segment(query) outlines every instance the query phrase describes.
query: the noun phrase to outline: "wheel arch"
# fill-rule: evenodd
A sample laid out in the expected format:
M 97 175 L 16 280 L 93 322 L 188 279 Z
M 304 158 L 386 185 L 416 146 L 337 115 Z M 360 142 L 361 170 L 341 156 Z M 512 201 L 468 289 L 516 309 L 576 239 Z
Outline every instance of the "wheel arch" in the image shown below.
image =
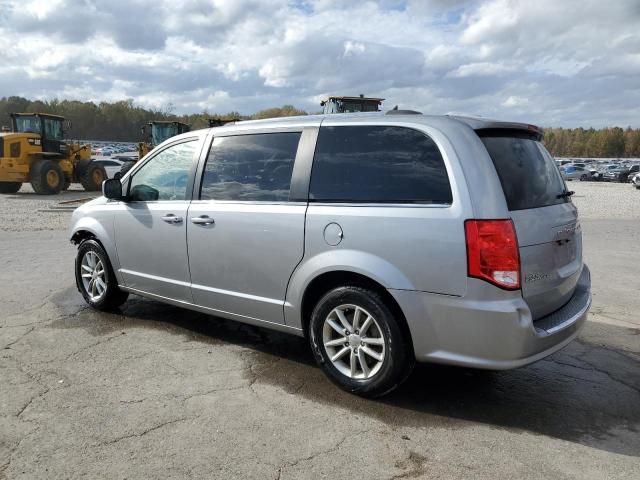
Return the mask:
M 340 286 L 355 286 L 374 291 L 382 298 L 385 304 L 392 312 L 405 338 L 407 348 L 410 348 L 413 356 L 413 339 L 404 312 L 396 300 L 382 284 L 365 274 L 349 270 L 329 270 L 319 274 L 309 281 L 302 294 L 300 302 L 300 326 L 305 336 L 307 336 L 312 311 L 319 300 L 329 291 Z
M 92 239 L 98 242 L 106 252 L 119 284 L 123 285 L 124 281 L 119 271 L 120 266 L 115 243 L 115 239 L 111 233 L 99 222 L 94 218 L 88 216 L 79 218 L 72 227 L 70 238 L 70 242 L 78 247 L 84 240 Z

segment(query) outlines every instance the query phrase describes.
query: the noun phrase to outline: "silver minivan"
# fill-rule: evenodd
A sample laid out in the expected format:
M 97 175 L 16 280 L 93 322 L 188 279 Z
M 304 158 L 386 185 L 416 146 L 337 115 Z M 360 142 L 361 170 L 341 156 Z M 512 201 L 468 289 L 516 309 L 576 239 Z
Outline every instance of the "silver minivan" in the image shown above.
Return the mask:
M 553 353 L 574 339 L 585 321 L 591 300 L 589 271 L 582 259 L 582 240 L 577 211 L 554 160 L 541 143 L 542 131 L 531 125 L 457 116 L 428 116 L 408 111 L 299 117 L 246 122 L 182 134 L 158 146 L 122 178 L 105 181 L 102 196 L 75 210 L 72 220 L 71 239 L 78 247 L 75 270 L 78 288 L 89 305 L 102 310 L 118 308 L 131 293 L 190 309 L 308 338 L 315 358 L 330 378 L 345 390 L 370 397 L 385 394 L 404 381 L 416 361 L 492 369 L 508 369 L 526 365 Z

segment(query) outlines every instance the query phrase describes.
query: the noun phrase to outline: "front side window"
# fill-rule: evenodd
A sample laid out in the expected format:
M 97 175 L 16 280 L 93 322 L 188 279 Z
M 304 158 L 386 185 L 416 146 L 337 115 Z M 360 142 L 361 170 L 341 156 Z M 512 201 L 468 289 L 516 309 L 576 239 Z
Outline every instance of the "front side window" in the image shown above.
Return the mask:
M 129 197 L 135 201 L 176 200 L 186 200 L 189 175 L 198 141 L 194 140 L 170 146 L 157 154 L 147 162 L 134 174 L 129 187 Z
M 320 128 L 313 164 L 310 186 L 310 201 L 321 202 L 400 203 L 452 204 L 452 193 L 443 158 L 435 142 L 425 134 L 413 129 L 391 126 L 337 126 Z
M 215 137 L 207 161 L 203 175 L 200 198 L 204 200 L 253 201 L 268 201 L 277 202 L 288 201 L 293 168 L 301 133 L 297 132 L 255 134 L 224 137 Z
M 61 120 L 57 120 L 45 118 L 44 121 L 44 134 L 46 139 L 52 140 L 56 140 L 61 141 L 63 138 L 63 123 Z

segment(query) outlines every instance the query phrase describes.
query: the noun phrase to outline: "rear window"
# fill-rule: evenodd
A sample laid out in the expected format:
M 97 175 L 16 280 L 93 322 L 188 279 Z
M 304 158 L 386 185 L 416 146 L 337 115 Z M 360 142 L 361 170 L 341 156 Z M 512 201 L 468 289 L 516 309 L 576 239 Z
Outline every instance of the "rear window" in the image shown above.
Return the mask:
M 499 177 L 506 199 L 509 210 L 520 210 L 536 208 L 569 202 L 569 198 L 558 196 L 567 190 L 554 159 L 537 139 L 525 133 L 509 131 L 479 131 L 478 133 L 488 152 L 493 162 Z
M 310 186 L 310 201 L 322 202 L 451 204 L 452 200 L 451 188 L 442 156 L 435 142 L 423 133 L 409 128 L 386 126 L 338 126 L 334 127 L 321 127 L 314 157 Z

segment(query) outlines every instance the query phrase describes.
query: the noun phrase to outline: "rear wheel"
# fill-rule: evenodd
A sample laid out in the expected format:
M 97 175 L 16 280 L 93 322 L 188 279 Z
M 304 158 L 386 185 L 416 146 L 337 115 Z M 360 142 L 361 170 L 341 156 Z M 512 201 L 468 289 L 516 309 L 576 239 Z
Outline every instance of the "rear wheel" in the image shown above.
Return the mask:
M 586 181 L 588 177 L 586 174 L 582 174 L 580 177 L 580 181 Z
M 86 191 L 98 191 L 101 189 L 103 181 L 107 179 L 107 175 L 105 169 L 101 165 L 91 162 L 86 167 L 80 179 L 81 183 L 83 187 Z
M 63 189 L 65 178 L 62 169 L 58 163 L 50 160 L 37 160 L 32 166 L 30 175 L 31 185 L 35 192 L 42 195 L 50 195 L 59 193 Z
M 128 293 L 119 289 L 115 275 L 105 250 L 96 240 L 91 239 L 85 241 L 79 246 L 76 258 L 75 267 L 76 285 L 87 303 L 93 308 L 100 310 L 109 310 L 119 307 L 128 299 Z
M 377 292 L 352 285 L 332 289 L 318 303 L 314 309 L 309 327 L 309 336 L 314 356 L 319 364 L 332 381 L 348 392 L 369 397 L 381 396 L 393 390 L 405 380 L 411 371 L 414 362 L 413 355 L 392 312 Z
M 23 183 L 19 182 L 0 182 L 0 193 L 5 194 L 10 194 L 17 193 L 20 189 Z

